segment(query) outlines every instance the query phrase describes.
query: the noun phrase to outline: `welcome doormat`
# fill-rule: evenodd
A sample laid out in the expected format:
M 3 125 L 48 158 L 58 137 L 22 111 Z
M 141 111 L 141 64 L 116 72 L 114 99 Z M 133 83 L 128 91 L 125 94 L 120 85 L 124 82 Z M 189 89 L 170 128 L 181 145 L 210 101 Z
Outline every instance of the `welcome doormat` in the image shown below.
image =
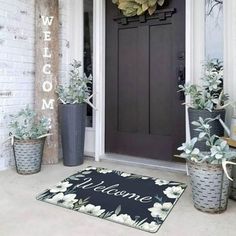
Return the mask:
M 149 232 L 156 232 L 162 224 L 171 210 L 186 188 L 185 184 L 177 182 L 163 180 L 156 178 L 123 172 L 115 170 L 111 170 L 103 168 L 89 167 L 82 170 L 58 183 L 53 187 L 45 191 L 37 197 L 37 199 L 46 202 L 91 215 L 143 230 Z

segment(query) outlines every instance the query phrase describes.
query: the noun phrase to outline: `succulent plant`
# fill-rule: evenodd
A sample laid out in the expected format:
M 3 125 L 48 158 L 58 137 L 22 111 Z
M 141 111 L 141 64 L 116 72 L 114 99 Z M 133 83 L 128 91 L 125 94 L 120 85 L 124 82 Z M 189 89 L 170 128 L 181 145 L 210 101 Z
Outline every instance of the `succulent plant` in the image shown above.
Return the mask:
M 80 75 L 80 70 L 81 64 L 79 61 L 75 60 L 70 64 L 72 68 L 70 71 L 70 80 L 69 85 L 59 85 L 56 91 L 57 92 L 59 96 L 59 100 L 64 104 L 69 104 L 84 103 L 86 99 L 88 99 L 90 95 L 90 90 L 88 86 L 88 84 L 92 84 L 92 78 L 91 74 L 88 78 L 85 74 L 82 78 Z
M 38 139 L 46 136 L 50 134 L 48 133 L 51 128 L 51 122 L 49 118 L 43 117 L 39 118 L 35 112 L 27 106 L 26 108 L 20 110 L 17 114 L 13 114 L 9 115 L 9 120 L 8 126 L 10 130 L 10 136 L 20 140 L 34 139 Z
M 180 90 L 178 91 L 183 91 L 185 94 L 190 96 L 190 104 L 185 104 L 191 107 L 197 109 L 205 109 L 210 111 L 215 110 L 222 109 L 229 105 L 228 98 L 228 94 L 225 94 L 222 88 L 223 84 L 223 67 L 222 62 L 216 59 L 212 59 L 205 64 L 204 67 L 205 70 L 204 75 L 202 78 L 202 87 L 194 84 L 187 84 L 179 86 Z
M 187 142 L 183 143 L 181 147 L 177 149 L 182 152 L 179 157 L 192 161 L 197 162 L 201 162 L 205 161 L 212 164 L 220 164 L 224 162 L 224 161 L 228 161 L 236 158 L 236 152 L 232 151 L 230 151 L 229 147 L 226 141 L 219 137 L 215 135 L 211 135 L 210 132 L 211 127 L 210 123 L 217 119 L 219 119 L 219 116 L 218 116 L 214 118 L 210 118 L 202 119 L 200 116 L 198 121 L 193 121 L 192 124 L 197 127 L 196 128 L 195 130 L 199 132 L 199 136 L 194 138 Z M 195 145 L 198 140 L 202 140 L 206 141 L 206 145 L 210 147 L 210 151 L 208 152 L 202 152 L 197 148 L 195 148 Z

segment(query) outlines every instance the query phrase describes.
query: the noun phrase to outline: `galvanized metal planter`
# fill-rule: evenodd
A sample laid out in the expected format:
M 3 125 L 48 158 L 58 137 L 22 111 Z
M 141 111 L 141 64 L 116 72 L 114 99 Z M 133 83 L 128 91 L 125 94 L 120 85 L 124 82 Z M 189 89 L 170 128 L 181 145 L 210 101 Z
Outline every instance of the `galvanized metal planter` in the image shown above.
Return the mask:
M 209 164 L 205 162 L 203 163 L 198 163 L 187 161 L 189 173 L 191 181 L 192 188 L 193 200 L 194 205 L 198 210 L 209 213 L 220 213 L 226 210 L 228 201 L 229 193 L 230 180 L 226 176 L 224 172 L 221 164 Z M 232 167 L 227 165 L 228 173 L 231 173 Z
M 189 121 L 190 133 L 191 138 L 198 137 L 199 133 L 199 132 L 193 129 L 197 128 L 192 124 L 192 121 L 197 121 L 201 116 L 203 119 L 210 118 L 214 118 L 219 115 L 224 122 L 225 118 L 225 111 L 224 109 L 220 110 L 214 110 L 211 112 L 207 110 L 201 110 L 190 108 L 188 108 Z M 211 131 L 211 135 L 213 135 L 214 134 L 220 136 L 218 137 L 224 136 L 224 129 L 223 127 L 218 120 L 214 120 L 216 121 L 211 122 L 211 127 L 212 125 Z M 209 151 L 209 147 L 207 147 L 205 141 L 198 141 L 195 147 L 201 150 L 202 151 Z
M 233 180 L 230 184 L 230 199 L 234 200 L 235 202 L 236 200 L 236 166 L 233 166 L 232 169 L 232 176 Z
M 15 139 L 14 141 L 13 148 L 15 160 L 16 169 L 19 174 L 24 174 L 24 175 L 37 173 L 41 170 L 41 166 L 43 151 L 45 141 L 45 137 L 41 139 L 33 140 L 19 140 Z

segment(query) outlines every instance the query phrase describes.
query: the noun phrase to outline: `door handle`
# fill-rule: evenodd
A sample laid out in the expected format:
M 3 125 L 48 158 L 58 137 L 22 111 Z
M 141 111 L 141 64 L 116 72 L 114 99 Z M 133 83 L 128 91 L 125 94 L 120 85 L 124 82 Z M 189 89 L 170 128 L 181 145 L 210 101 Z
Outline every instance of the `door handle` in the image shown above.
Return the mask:
M 185 83 L 185 67 L 183 66 L 179 66 L 177 78 L 177 83 L 179 88 L 179 85 L 182 85 L 182 87 Z M 183 91 L 180 91 L 179 94 L 179 99 L 180 101 L 184 101 L 185 99 L 185 95 Z

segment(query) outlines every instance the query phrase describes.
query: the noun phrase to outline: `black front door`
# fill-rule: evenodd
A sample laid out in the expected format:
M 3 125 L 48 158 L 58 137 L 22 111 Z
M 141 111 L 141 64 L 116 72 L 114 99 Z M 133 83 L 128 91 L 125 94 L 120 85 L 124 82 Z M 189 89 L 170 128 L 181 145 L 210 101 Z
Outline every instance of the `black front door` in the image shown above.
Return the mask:
M 151 16 L 148 15 L 126 18 L 120 13 L 116 5 L 113 4 L 111 0 L 107 0 L 106 3 L 106 118 L 106 133 L 105 148 L 106 152 L 138 156 L 171 161 L 176 152 L 176 148 L 185 140 L 185 111 L 182 105 L 183 101 L 177 92 L 178 88 L 179 79 L 183 79 L 184 67 L 185 63 L 184 59 L 185 41 L 185 1 L 181 0 L 177 0 L 167 1 L 168 4 Z

